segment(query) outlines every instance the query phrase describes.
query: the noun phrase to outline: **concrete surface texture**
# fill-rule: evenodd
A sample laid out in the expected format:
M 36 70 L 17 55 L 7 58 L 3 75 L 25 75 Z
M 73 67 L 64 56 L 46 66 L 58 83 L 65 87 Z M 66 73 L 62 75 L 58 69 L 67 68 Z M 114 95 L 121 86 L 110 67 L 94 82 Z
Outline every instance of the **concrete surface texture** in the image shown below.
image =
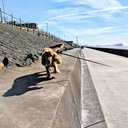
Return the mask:
M 81 81 L 81 128 L 107 128 L 107 126 L 101 106 L 98 98 L 97 93 L 95 89 L 94 84 L 89 71 L 86 60 L 82 60 L 81 65 L 81 71 L 82 69 L 81 74 L 82 72 L 81 77 L 82 75 L 81 79 L 82 83 Z M 81 57 L 84 58 L 85 58 L 83 51 L 82 50 Z
M 85 57 L 85 59 L 88 59 L 94 62 L 91 62 L 87 61 L 87 65 L 89 69 L 95 88 L 97 92 L 98 96 L 105 118 L 108 128 L 127 128 L 128 126 L 128 62 L 127 58 L 98 51 L 90 49 L 85 49 L 83 50 Z
M 6 68 L 0 72 L 0 128 L 80 128 L 80 117 L 81 117 L 79 113 L 80 109 L 80 86 L 79 82 L 77 82 L 80 78 L 80 61 L 75 58 L 71 58 L 64 55 L 62 55 L 63 63 L 59 66 L 61 73 L 59 74 L 51 74 L 56 78 L 48 81 L 46 78 L 46 73 L 40 61 L 37 61 L 29 67 L 21 67 L 21 68 L 14 66 L 7 69 Z M 79 49 L 74 49 L 65 53 L 71 54 L 77 56 L 79 55 Z M 78 75 L 79 77 L 75 76 L 75 81 L 74 78 L 74 73 Z M 74 86 L 78 86 L 76 90 Z

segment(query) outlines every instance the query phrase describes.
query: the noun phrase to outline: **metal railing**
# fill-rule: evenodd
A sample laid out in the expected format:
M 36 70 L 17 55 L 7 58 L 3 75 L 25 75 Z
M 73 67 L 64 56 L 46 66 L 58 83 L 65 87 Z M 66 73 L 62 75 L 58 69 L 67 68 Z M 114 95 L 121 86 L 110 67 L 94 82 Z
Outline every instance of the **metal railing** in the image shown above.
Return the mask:
M 3 23 L 8 24 L 14 27 L 20 28 L 20 30 L 24 30 L 31 33 L 36 34 L 37 36 L 45 38 L 50 39 L 56 42 L 62 42 L 65 40 L 58 38 L 60 37 L 58 37 L 43 30 L 40 30 L 38 26 L 39 25 L 35 23 L 31 23 L 25 22 L 20 19 L 22 18 L 17 18 L 12 15 L 14 14 L 9 14 L 3 11 L 2 10 L 0 7 L 0 22 Z M 33 26 L 30 26 L 30 23 L 31 25 L 33 24 Z

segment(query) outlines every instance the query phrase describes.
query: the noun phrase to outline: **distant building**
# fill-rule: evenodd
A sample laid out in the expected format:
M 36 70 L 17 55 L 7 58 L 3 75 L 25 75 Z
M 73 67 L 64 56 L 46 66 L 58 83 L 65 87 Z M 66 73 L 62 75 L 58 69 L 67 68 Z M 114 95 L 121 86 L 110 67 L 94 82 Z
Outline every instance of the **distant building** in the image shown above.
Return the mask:
M 121 43 L 117 43 L 119 44 L 114 44 L 114 46 L 123 46 L 123 44 Z
M 81 47 L 79 45 L 74 43 L 73 41 L 63 41 L 68 44 L 69 44 L 74 47 Z

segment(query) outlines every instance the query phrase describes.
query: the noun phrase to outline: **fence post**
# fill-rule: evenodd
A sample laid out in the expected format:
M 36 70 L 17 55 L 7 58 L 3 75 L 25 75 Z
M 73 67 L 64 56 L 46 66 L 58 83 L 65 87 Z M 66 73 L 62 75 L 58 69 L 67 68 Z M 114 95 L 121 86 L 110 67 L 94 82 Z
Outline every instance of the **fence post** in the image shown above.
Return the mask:
M 38 36 L 40 36 L 40 32 L 38 28 Z
M 42 31 L 42 36 L 44 39 L 44 31 Z
M 33 28 L 33 35 L 35 32 L 35 28 Z
M 44 31 L 42 29 L 42 36 L 44 39 Z
M 22 29 L 21 18 L 20 19 L 20 29 Z
M 8 15 L 5 19 L 5 22 L 8 23 Z
M 13 15 L 11 13 L 11 17 L 12 27 L 13 25 Z
M 0 7 L 0 14 L 1 22 L 0 20 L 1 24 L 3 22 L 2 15 L 2 11 Z
M 50 40 L 50 36 L 51 36 L 49 32 L 48 35 L 48 36 Z
M 29 23 L 27 21 L 27 31 L 29 31 Z

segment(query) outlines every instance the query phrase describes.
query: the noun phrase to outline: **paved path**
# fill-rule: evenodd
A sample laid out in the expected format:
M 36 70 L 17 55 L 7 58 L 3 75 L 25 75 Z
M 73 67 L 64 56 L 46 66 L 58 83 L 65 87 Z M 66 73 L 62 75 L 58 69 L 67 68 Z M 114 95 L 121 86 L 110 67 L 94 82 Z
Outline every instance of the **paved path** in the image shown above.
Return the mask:
M 59 65 L 61 72 L 60 74 L 53 74 L 51 75 L 55 77 L 55 79 L 49 80 L 46 79 L 46 72 L 44 67 L 42 66 L 40 60 L 35 63 L 30 67 L 18 68 L 20 67 L 9 67 L 9 69 L 4 69 L 4 70 L 0 72 L 0 128 L 56 128 L 56 126 L 60 125 L 60 127 L 63 123 L 63 128 L 68 128 L 72 125 L 72 128 L 79 128 L 78 119 L 76 115 L 77 115 L 77 113 L 75 105 L 69 84 L 69 82 L 75 63 L 77 59 L 68 57 L 62 55 L 63 63 Z M 79 51 L 79 49 L 75 49 L 77 50 L 73 50 L 69 51 L 69 53 L 75 55 L 73 54 L 78 55 Z
M 94 83 L 95 88 L 97 92 L 105 118 L 106 122 L 107 122 L 108 128 L 128 128 L 128 58 L 123 57 L 111 54 L 98 51 L 90 49 L 84 49 L 83 51 L 86 59 L 93 61 L 93 62 L 86 61 L 89 68 L 90 73 Z

